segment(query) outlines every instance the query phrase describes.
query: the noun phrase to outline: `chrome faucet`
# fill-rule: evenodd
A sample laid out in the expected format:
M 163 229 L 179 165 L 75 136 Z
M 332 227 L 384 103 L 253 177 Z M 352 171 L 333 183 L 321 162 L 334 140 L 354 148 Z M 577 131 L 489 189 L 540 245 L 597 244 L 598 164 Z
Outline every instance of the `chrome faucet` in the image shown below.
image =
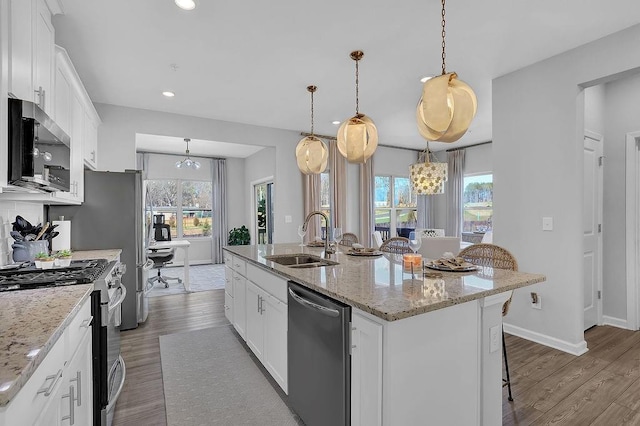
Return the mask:
M 325 249 L 324 253 L 326 258 L 330 258 L 331 254 L 335 254 L 335 250 L 329 245 L 329 220 L 327 216 L 324 212 L 320 211 L 311 211 L 307 216 L 304 221 L 302 230 L 306 232 L 308 225 L 308 223 L 312 216 L 316 215 L 320 215 L 324 218 L 327 225 L 326 235 L 324 241 L 325 245 Z

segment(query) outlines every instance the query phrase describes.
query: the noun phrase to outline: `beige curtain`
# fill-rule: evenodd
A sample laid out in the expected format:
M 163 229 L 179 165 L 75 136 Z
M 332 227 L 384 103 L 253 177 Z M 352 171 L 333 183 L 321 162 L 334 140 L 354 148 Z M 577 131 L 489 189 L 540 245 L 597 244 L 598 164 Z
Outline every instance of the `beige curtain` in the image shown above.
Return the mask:
M 329 168 L 331 176 L 331 209 L 330 228 L 342 227 L 344 232 L 354 232 L 343 228 L 346 226 L 346 166 L 347 160 L 338 151 L 336 141 L 329 141 Z M 328 236 L 332 237 L 331 232 Z
M 465 152 L 463 149 L 448 152 L 448 179 L 445 190 L 447 201 L 446 236 L 461 236 L 462 218 L 463 173 L 464 168 Z
M 320 210 L 320 174 L 311 174 L 309 175 L 301 174 L 303 181 L 303 190 L 304 212 L 305 219 L 310 212 Z M 312 219 L 309 223 L 306 236 L 305 237 L 306 241 L 314 241 L 317 236 L 321 236 L 320 227 L 320 220 L 316 219 Z
M 212 263 L 217 264 L 224 262 L 222 249 L 227 243 L 228 232 L 227 223 L 227 184 L 226 163 L 226 159 L 211 159 L 212 204 Z
M 417 217 L 416 228 L 423 229 L 432 228 L 434 224 L 434 218 L 433 209 L 431 208 L 433 195 L 419 194 L 417 196 Z M 418 157 L 417 161 L 420 163 L 425 162 L 426 156 L 425 152 L 421 152 L 416 156 Z
M 372 157 L 365 163 L 360 165 L 360 233 L 359 237 L 360 243 L 366 247 L 372 247 L 372 234 L 375 228 L 374 197 L 375 182 L 373 165 L 374 157 Z

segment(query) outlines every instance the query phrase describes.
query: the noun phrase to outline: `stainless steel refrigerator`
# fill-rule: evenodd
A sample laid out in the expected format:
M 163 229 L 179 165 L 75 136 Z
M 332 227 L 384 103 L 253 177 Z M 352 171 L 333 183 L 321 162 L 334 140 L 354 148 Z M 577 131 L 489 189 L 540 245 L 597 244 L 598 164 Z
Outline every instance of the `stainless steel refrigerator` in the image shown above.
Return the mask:
M 50 206 L 47 220 L 57 220 L 60 215 L 71 221 L 71 250 L 122 249 L 121 261 L 126 264 L 126 272 L 122 279 L 128 293 L 122 305 L 122 317 L 121 330 L 136 328 L 139 322 L 144 321 L 147 312 L 143 312 L 145 300 L 144 294 L 147 272 L 143 267 L 146 260 L 145 249 L 143 182 L 141 172 L 129 170 L 122 172 L 99 172 L 86 170 L 84 176 L 84 203 L 78 206 Z

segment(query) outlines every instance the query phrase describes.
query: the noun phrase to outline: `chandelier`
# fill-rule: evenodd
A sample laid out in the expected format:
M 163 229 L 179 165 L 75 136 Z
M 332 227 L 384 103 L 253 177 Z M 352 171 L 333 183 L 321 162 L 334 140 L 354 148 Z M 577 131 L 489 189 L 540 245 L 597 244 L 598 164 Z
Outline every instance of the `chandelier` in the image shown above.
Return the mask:
M 362 51 L 354 51 L 349 55 L 356 63 L 356 114 L 342 123 L 338 129 L 337 138 L 337 147 L 340 153 L 351 163 L 365 163 L 367 159 L 372 156 L 377 147 L 378 141 L 378 137 L 377 130 L 373 121 L 365 115 L 359 113 L 359 68 L 358 64 L 364 54 Z
M 424 158 L 422 162 L 415 163 L 410 166 L 410 178 L 413 192 L 417 194 L 427 195 L 440 194 L 444 194 L 444 183 L 448 178 L 448 164 L 439 162 L 431 161 L 431 153 L 429 149 L 427 140 L 427 149 L 423 154 Z
M 201 164 L 197 161 L 192 160 L 189 155 L 190 151 L 189 150 L 189 145 L 190 139 L 188 138 L 184 138 L 184 142 L 185 141 L 187 145 L 186 152 L 186 157 L 185 159 L 181 161 L 177 161 L 175 164 L 176 168 L 191 168 L 196 170 L 200 168 Z
M 424 81 L 421 98 L 418 103 L 416 112 L 417 124 L 419 132 L 425 139 L 433 141 L 454 142 L 460 139 L 467 131 L 475 115 L 477 108 L 477 100 L 475 94 L 469 85 L 458 79 L 455 72 L 447 73 L 445 66 L 446 55 L 445 50 L 445 0 L 441 0 L 442 8 L 441 18 L 442 32 L 442 75 Z
M 328 158 L 328 150 L 324 142 L 314 135 L 314 105 L 313 96 L 318 87 L 309 85 L 307 88 L 311 95 L 311 134 L 301 139 L 296 147 L 296 156 L 297 164 L 302 173 L 307 174 L 317 174 L 321 173 L 326 169 Z

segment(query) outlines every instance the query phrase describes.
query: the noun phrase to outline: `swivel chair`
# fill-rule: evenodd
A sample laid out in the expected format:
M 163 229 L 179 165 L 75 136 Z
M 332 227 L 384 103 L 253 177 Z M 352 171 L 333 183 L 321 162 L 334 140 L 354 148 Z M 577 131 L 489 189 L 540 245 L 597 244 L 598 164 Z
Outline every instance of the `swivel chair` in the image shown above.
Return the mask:
M 153 268 L 157 269 L 157 275 L 148 279 L 148 282 L 153 285 L 157 282 L 163 283 L 165 288 L 169 288 L 169 280 L 176 280 L 179 284 L 182 283 L 182 278 L 161 276 L 161 268 L 171 263 L 175 255 L 175 248 L 169 248 L 167 249 L 150 249 L 147 253 L 147 257 L 154 262 Z M 154 236 L 156 241 L 171 241 L 170 228 L 169 224 L 164 224 L 164 215 L 157 215 L 154 219 Z

